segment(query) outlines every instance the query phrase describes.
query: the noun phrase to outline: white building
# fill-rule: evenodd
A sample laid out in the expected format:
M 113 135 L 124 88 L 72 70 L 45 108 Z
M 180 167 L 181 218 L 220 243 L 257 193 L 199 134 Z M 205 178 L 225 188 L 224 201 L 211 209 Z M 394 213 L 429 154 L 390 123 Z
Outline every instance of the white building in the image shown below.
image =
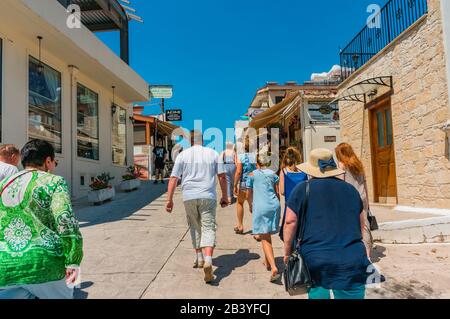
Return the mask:
M 97 5 L 97 20 L 89 20 L 90 11 L 81 11 L 83 23 L 80 28 L 71 28 L 67 22 L 70 17 L 62 3 L 67 4 L 64 0 L 1 0 L 0 5 L 0 23 L 1 83 L 0 87 L 1 133 L 1 143 L 10 143 L 22 147 L 30 138 L 39 138 L 51 141 L 57 150 L 58 167 L 56 173 L 65 177 L 70 185 L 73 197 L 78 198 L 87 194 L 91 179 L 103 172 L 108 172 L 115 177 L 114 184 L 119 183 L 126 167 L 133 164 L 133 102 L 149 101 L 148 84 L 132 69 L 95 36 L 90 30 L 100 30 L 100 23 L 109 23 L 108 28 L 122 23 L 122 57 L 128 57 L 127 34 L 128 20 L 126 14 L 116 0 L 89 0 L 91 9 Z M 112 6 L 106 11 L 102 6 L 107 2 Z

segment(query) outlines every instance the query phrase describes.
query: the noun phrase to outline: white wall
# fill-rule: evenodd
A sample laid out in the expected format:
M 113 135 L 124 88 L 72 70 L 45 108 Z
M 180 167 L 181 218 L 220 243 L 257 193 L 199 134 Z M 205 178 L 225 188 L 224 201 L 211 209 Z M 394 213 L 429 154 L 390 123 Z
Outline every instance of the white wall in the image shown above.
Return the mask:
M 71 88 L 71 73 L 67 63 L 63 58 L 55 56 L 50 52 L 42 49 L 42 61 L 61 73 L 62 89 L 62 138 L 63 150 L 61 154 L 56 154 L 59 163 L 56 174 L 64 176 L 71 187 L 74 198 L 78 198 L 87 194 L 90 177 L 103 172 L 109 172 L 115 177 L 114 184 L 119 183 L 127 167 L 116 166 L 112 164 L 111 139 L 112 120 L 111 115 L 112 89 L 94 81 L 81 72 L 75 77 Z M 29 55 L 38 57 L 37 44 L 31 42 L 14 32 L 13 28 L 7 30 L 0 24 L 0 36 L 3 41 L 3 90 L 2 143 L 11 143 L 17 145 L 20 149 L 28 140 L 28 75 Z M 94 161 L 77 158 L 76 127 L 76 93 L 77 81 L 99 94 L 99 115 L 100 161 Z M 132 106 L 116 95 L 115 100 L 118 105 L 127 108 L 127 157 L 129 165 L 133 164 L 133 133 L 132 124 L 128 117 L 132 115 Z M 80 174 L 86 174 L 86 188 L 80 188 Z M 71 89 L 73 93 L 71 102 Z
M 446 57 L 447 65 L 446 63 L 447 73 L 447 79 L 449 95 L 449 101 L 450 99 L 450 1 L 448 0 L 441 0 L 441 4 L 443 24 L 443 30 L 444 42 L 446 50 Z M 450 102 L 449 104 L 449 111 L 450 109 Z

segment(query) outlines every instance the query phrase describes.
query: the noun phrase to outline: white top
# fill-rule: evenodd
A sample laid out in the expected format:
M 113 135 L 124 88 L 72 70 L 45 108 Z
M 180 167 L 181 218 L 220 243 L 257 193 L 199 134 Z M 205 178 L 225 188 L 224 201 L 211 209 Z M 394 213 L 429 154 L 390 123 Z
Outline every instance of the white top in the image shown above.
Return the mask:
M 198 199 L 217 199 L 216 188 L 216 181 L 217 175 L 225 173 L 225 170 L 223 160 L 215 150 L 198 145 L 196 145 L 182 152 L 177 156 L 174 167 L 172 171 L 172 177 L 182 178 L 182 184 L 183 200 L 186 201 Z
M 0 181 L 1 181 L 6 178 L 11 176 L 17 174 L 19 171 L 17 167 L 0 161 Z

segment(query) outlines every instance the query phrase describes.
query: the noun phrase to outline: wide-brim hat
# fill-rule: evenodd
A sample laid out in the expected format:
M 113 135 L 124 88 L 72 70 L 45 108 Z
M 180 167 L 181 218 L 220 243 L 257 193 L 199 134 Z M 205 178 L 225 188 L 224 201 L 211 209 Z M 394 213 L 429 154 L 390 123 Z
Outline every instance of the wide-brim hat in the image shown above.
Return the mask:
M 333 156 L 333 152 L 327 149 L 315 149 L 310 152 L 310 156 L 308 162 L 302 164 L 298 166 L 299 169 L 308 175 L 317 178 L 324 178 L 333 177 L 345 174 L 345 171 L 339 168 L 338 168 Z

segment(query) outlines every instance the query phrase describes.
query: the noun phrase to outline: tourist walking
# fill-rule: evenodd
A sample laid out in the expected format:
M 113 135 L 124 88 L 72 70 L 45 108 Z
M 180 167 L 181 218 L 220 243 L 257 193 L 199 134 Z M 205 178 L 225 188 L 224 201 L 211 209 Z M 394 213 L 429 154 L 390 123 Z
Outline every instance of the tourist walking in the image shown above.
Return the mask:
M 20 152 L 14 145 L 10 144 L 0 145 L 0 181 L 15 174 L 19 172 L 18 167 L 20 159 Z
M 196 253 L 196 258 L 194 264 L 194 268 L 203 268 L 205 273 L 204 282 L 211 283 L 214 279 L 212 271 L 212 258 L 216 242 L 216 210 L 217 202 L 216 187 L 217 177 L 218 177 L 222 193 L 222 197 L 220 201 L 220 205 L 225 208 L 228 204 L 227 186 L 226 182 L 225 169 L 218 153 L 211 149 L 203 146 L 203 141 L 202 134 L 198 132 L 191 132 L 191 147 L 179 154 L 176 160 L 169 183 L 166 210 L 170 214 L 174 208 L 173 196 L 179 180 L 182 176 L 182 187 L 183 199 L 192 240 L 192 243 Z
M 311 150 L 309 162 L 300 165 L 300 169 L 311 177 L 310 181 L 298 185 L 291 194 L 288 204 L 286 223 L 284 227 L 284 258 L 285 264 L 292 252 L 292 243 L 297 232 L 298 222 L 302 208 L 306 204 L 306 215 L 303 239 L 301 243 L 299 252 L 303 257 L 305 264 L 309 269 L 314 286 L 308 291 L 310 299 L 329 299 L 331 289 L 335 299 L 365 299 L 365 286 L 370 264 L 362 239 L 362 235 L 364 224 L 364 216 L 363 205 L 359 194 L 354 187 L 337 177 L 345 173 L 342 169 L 338 168 L 331 151 L 326 149 Z
M 73 299 L 73 287 L 77 281 L 79 274 L 79 267 L 83 257 L 82 238 L 77 221 L 72 211 L 70 195 L 66 181 L 62 177 L 51 174 L 57 165 L 53 146 L 46 141 L 38 140 L 32 140 L 25 145 L 21 151 L 22 161 L 25 170 L 6 179 L 0 183 L 0 290 L 0 299 Z
M 335 150 L 339 166 L 339 167 L 345 171 L 344 180 L 354 186 L 359 193 L 363 204 L 365 218 L 364 222 L 363 241 L 366 247 L 367 255 L 371 257 L 373 245 L 373 239 L 368 218 L 369 210 L 369 202 L 366 177 L 364 170 L 363 164 L 354 152 L 352 146 L 346 143 L 342 143 L 337 146 Z
M 222 159 L 224 163 L 226 174 L 228 199 L 229 203 L 233 203 L 235 199 L 234 194 L 234 182 L 236 171 L 236 149 L 235 145 L 231 142 L 226 142 L 226 148 L 221 154 Z
M 280 233 L 281 240 L 283 240 L 283 230 L 285 222 L 287 202 L 288 202 L 290 195 L 295 187 L 299 184 L 307 180 L 308 176 L 297 167 L 301 161 L 301 155 L 297 148 L 289 147 L 285 152 L 284 156 L 282 160 L 280 174 L 280 191 L 281 195 L 285 197 L 285 205 Z
M 163 147 L 163 144 L 161 140 L 158 140 L 157 146 L 154 148 L 153 153 L 155 157 L 154 163 L 155 165 L 155 179 L 154 184 L 158 184 L 158 176 L 161 183 L 164 184 L 164 180 L 165 168 L 167 156 L 167 151 L 165 147 Z
M 257 241 L 262 243 L 262 247 L 265 258 L 264 264 L 267 270 L 271 272 L 270 282 L 277 282 L 281 277 L 278 271 L 275 261 L 272 243 L 272 235 L 279 233 L 281 212 L 279 186 L 279 177 L 271 170 L 267 168 L 270 164 L 270 158 L 260 154 L 257 158 L 257 169 L 249 174 L 249 197 L 252 201 L 253 205 L 252 214 L 253 233 L 254 237 Z
M 236 154 L 235 163 L 236 161 L 236 171 L 234 183 L 234 195 L 237 196 L 237 203 L 236 207 L 237 213 L 237 225 L 234 229 L 236 234 L 244 234 L 244 227 L 243 223 L 244 215 L 244 205 L 246 201 L 248 202 L 250 211 L 252 210 L 252 202 L 248 199 L 249 181 L 249 174 L 256 169 L 256 153 L 251 152 L 252 146 L 251 148 L 250 138 L 247 136 L 244 141 L 244 149 L 242 154 L 239 150 Z

